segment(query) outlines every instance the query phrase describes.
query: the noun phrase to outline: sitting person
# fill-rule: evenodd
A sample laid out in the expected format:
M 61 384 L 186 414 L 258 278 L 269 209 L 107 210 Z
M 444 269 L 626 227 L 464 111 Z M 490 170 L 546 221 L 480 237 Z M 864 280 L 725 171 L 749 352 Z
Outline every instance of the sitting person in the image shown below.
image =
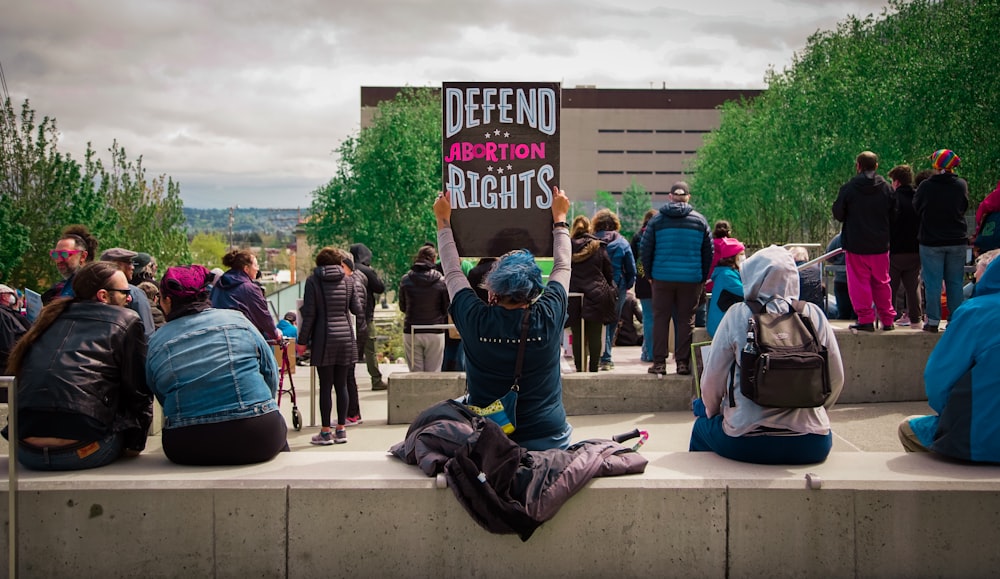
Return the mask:
M 734 304 L 743 301 L 743 286 L 740 276 L 740 264 L 745 258 L 745 248 L 743 244 L 734 238 L 715 238 L 715 255 L 719 258 L 712 273 L 713 287 L 707 315 L 706 329 L 710 337 L 714 337 L 716 331 L 726 311 Z
M 615 345 L 620 346 L 642 346 L 644 336 L 640 332 L 635 323 L 637 321 L 641 324 L 643 320 L 643 312 L 639 301 L 632 290 L 628 291 L 625 296 L 625 302 L 621 310 L 619 325 Z
M 823 284 L 821 267 L 819 263 L 816 263 L 798 270 L 800 282 L 799 287 L 799 299 L 815 304 L 821 309 L 825 309 L 824 301 L 825 291 Z M 785 246 L 785 249 L 791 253 L 797 268 L 810 261 L 808 250 L 802 246 Z
M 260 272 L 257 257 L 248 250 L 235 249 L 223 256 L 223 264 L 230 269 L 220 276 L 214 277 L 211 281 L 210 297 L 212 307 L 222 309 L 233 309 L 242 312 L 254 325 L 267 341 L 275 344 L 282 337 L 268 310 L 268 304 L 261 287 L 254 282 L 259 276 Z
M 17 377 L 19 443 L 17 460 L 28 469 L 50 471 L 87 469 L 107 465 L 124 455 L 135 456 L 144 449 L 153 410 L 144 372 L 147 347 L 143 324 L 138 315 L 126 307 L 130 297 L 126 275 L 113 263 L 97 262 L 83 266 L 72 278 L 73 298 L 56 298 L 43 309 L 38 319 L 11 352 L 7 372 Z
M 297 321 L 297 313 L 294 311 L 289 311 L 282 317 L 284 318 L 277 323 L 277 328 L 281 333 L 283 337 L 293 341 L 296 339 L 298 334 L 296 325 Z
M 963 288 L 963 294 L 965 299 L 973 298 L 976 294 L 976 288 L 979 281 L 983 275 L 987 267 L 1000 253 L 1000 249 L 994 249 L 981 254 L 974 259 L 975 269 L 973 276 L 973 281 L 966 284 Z
M 280 450 L 287 450 L 285 422 L 279 411 L 275 398 L 278 381 L 277 367 L 271 348 L 260 333 L 242 313 L 234 310 L 212 308 L 207 287 L 212 275 L 203 265 L 168 267 L 160 283 L 161 303 L 168 322 L 151 337 L 146 373 L 151 389 L 163 407 L 162 447 L 167 457 L 175 463 L 193 465 L 227 465 L 259 463 L 272 459 Z
M 566 320 L 571 252 L 568 225 L 565 221 L 569 207 L 567 196 L 556 187 L 552 202 L 554 263 L 547 285 L 543 285 L 541 271 L 530 252 L 523 250 L 509 252 L 496 261 L 484 282 L 489 294 L 489 304 L 480 300 L 463 274 L 451 226 L 450 192 L 441 193 L 434 205 L 441 260 L 451 301 L 451 314 L 465 344 L 469 404 L 485 407 L 508 393 L 514 381 L 520 342 L 525 321 L 528 329 L 516 411 L 516 429 L 509 437 L 527 450 L 568 449 L 572 430 L 563 407 L 560 360 L 564 324 Z
M 823 406 L 814 408 L 781 408 L 763 407 L 744 397 L 739 386 L 733 389 L 734 400 L 729 399 L 729 386 L 731 378 L 738 386 L 743 370 L 739 364 L 740 353 L 747 341 L 748 321 L 752 315 L 750 307 L 743 303 L 734 305 L 727 311 L 718 328 L 706 360 L 701 382 L 701 399 L 695 401 L 696 420 L 694 424 L 689 447 L 689 451 L 711 451 L 730 459 L 763 464 L 810 464 L 824 461 L 832 447 L 832 436 L 827 410 L 835 404 L 844 384 L 843 364 L 833 329 L 819 307 L 803 301 L 803 313 L 814 325 L 818 340 L 828 350 L 830 395 Z M 798 299 L 799 281 L 792 255 L 780 247 L 771 246 L 757 252 L 743 263 L 742 270 L 745 300 L 757 300 L 771 312 L 788 312 L 791 305 L 786 301 Z
M 924 380 L 929 405 L 936 414 L 927 416 L 911 416 L 899 425 L 899 439 L 907 452 L 929 451 L 957 459 L 976 462 L 1000 463 L 1000 424 L 994 418 L 994 409 L 1000 400 L 1000 334 L 994 330 L 1000 323 L 1000 265 L 996 259 L 988 265 L 977 283 L 975 296 L 951 313 L 951 321 L 929 357 L 924 372 Z

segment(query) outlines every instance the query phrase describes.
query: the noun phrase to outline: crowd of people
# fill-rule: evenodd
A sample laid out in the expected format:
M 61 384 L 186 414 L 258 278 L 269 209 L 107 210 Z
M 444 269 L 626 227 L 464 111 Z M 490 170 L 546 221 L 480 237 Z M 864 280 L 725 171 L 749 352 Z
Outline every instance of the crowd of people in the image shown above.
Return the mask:
M 701 316 L 712 341 L 704 360 L 689 450 L 714 452 L 738 460 L 788 464 L 822 462 L 833 446 L 828 412 L 844 385 L 844 369 L 828 315 L 856 320 L 849 327 L 856 332 L 892 331 L 899 325 L 934 333 L 949 325 L 927 363 L 925 381 L 933 415 L 907 418 L 898 430 L 907 451 L 929 450 L 971 461 L 1000 462 L 1000 431 L 981 417 L 996 402 L 998 343 L 987 330 L 1000 314 L 1000 272 L 993 262 L 1000 250 L 977 247 L 975 281 L 963 287 L 969 245 L 992 234 L 984 226 L 1000 206 L 1000 184 L 977 211 L 975 233 L 970 237 L 965 217 L 969 204 L 967 183 L 954 173 L 961 161 L 953 151 L 941 149 L 931 156 L 932 171 L 914 176 L 911 166 L 898 165 L 881 177 L 876 154 L 866 151 L 855 158 L 856 175 L 841 188 L 831 210 L 842 230 L 829 246 L 843 248 L 843 268 L 834 279 L 835 311 L 826 311 L 823 279 L 804 246 L 768 247 L 750 254 L 725 219 L 710 223 L 692 204 L 689 184 L 675 182 L 663 207 L 649 211 L 631 241 L 622 236 L 620 219 L 606 208 L 566 223 L 569 199 L 556 188 L 552 207 L 553 267 L 546 284 L 531 252 L 522 249 L 471 263 L 460 260 L 451 229 L 450 195 L 443 192 L 434 204 L 439 239 L 421 246 L 398 287 L 405 360 L 412 372 L 466 371 L 468 405 L 486 408 L 514 387 L 519 396 L 512 439 L 529 450 L 569 447 L 572 430 L 563 408 L 560 364 L 566 327 L 570 328 L 576 371 L 611 370 L 615 343 L 639 344 L 650 373 L 663 375 L 672 352 L 678 375 L 692 374 L 692 331 Z M 144 450 L 155 398 L 164 408 L 162 449 L 171 462 L 196 465 L 266 462 L 287 448 L 287 428 L 276 403 L 279 367 L 272 352 L 274 345 L 290 338 L 318 373 L 321 429 L 309 442 L 321 446 L 347 443 L 347 427 L 362 423 L 354 366 L 366 359 L 373 391 L 387 388 L 374 356 L 373 320 L 376 296 L 386 290 L 364 245 L 321 248 L 304 286 L 302 306 L 275 323 L 260 286 L 258 258 L 245 248 L 231 251 L 222 258 L 227 271 L 210 271 L 199 265 L 169 267 L 159 280 L 153 257 L 120 247 L 103 251 L 85 226 L 68 226 L 50 253 L 61 279 L 41 296 L 45 305 L 32 324 L 21 314 L 18 291 L 0 284 L 0 311 L 5 337 L 0 349 L 8 373 L 18 377 L 19 459 L 26 467 L 42 470 L 92 469 Z M 802 408 L 767 407 L 734 387 L 746 372 L 740 354 L 753 332 L 752 318 L 761 311 L 779 314 L 798 312 L 825 353 L 829 393 L 820 406 Z

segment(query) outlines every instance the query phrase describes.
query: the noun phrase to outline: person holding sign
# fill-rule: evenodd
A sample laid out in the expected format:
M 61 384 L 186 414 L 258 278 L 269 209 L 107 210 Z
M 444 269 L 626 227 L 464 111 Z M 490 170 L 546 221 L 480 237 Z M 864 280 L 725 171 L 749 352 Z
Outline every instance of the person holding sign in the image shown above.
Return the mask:
M 527 450 L 563 449 L 568 448 L 572 431 L 562 403 L 560 362 L 563 330 L 567 312 L 571 252 L 567 216 L 570 200 L 555 187 L 551 209 L 553 224 L 553 268 L 547 285 L 543 285 L 541 271 L 530 252 L 523 250 L 512 251 L 499 258 L 485 278 L 484 284 L 489 293 L 489 304 L 480 300 L 463 274 L 451 226 L 452 205 L 449 192 L 442 193 L 434 203 L 440 256 L 451 301 L 450 313 L 463 339 L 465 349 L 469 404 L 484 407 L 509 392 L 513 383 L 523 323 L 527 317 L 527 330 L 516 412 L 516 429 L 509 437 Z

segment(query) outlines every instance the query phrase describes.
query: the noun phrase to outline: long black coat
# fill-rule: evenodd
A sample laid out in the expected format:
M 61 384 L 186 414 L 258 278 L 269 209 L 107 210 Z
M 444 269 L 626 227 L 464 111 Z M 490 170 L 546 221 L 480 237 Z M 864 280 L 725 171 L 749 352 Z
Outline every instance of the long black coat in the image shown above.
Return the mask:
M 357 359 L 356 340 L 349 314 L 361 317 L 365 315 L 364 300 L 353 279 L 348 278 L 340 265 L 316 267 L 306 281 L 301 311 L 302 323 L 296 343 L 311 347 L 311 366 L 353 365 Z
M 579 322 L 580 317 L 584 320 L 604 323 L 610 309 L 612 318 L 614 305 L 606 288 L 613 287 L 613 271 L 610 259 L 606 250 L 605 243 L 589 235 L 585 235 L 571 240 L 573 252 L 571 266 L 570 292 L 580 292 L 584 294 L 581 312 L 580 299 L 570 299 L 568 324 Z

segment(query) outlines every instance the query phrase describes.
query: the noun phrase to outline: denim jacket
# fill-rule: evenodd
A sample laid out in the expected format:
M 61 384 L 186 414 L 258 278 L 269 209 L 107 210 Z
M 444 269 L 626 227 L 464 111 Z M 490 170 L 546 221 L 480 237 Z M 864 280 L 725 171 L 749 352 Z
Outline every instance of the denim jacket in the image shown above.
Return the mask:
M 278 380 L 277 365 L 271 348 L 256 328 L 238 310 L 210 309 L 203 312 L 178 318 L 165 324 L 150 338 L 146 369 L 147 382 L 164 409 L 164 429 L 247 418 L 277 411 L 275 396 Z

